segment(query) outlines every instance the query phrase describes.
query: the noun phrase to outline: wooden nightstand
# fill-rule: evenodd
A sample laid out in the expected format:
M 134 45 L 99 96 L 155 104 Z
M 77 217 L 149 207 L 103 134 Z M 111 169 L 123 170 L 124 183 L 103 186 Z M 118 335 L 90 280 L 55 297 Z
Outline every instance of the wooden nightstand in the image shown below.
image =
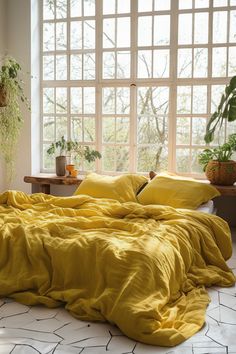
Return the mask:
M 83 176 L 79 176 L 79 178 L 67 177 L 59 177 L 54 174 L 50 174 L 46 173 L 48 174 L 42 174 L 31 176 L 25 176 L 23 180 L 27 183 L 35 184 L 39 185 L 39 191 L 46 194 L 50 194 L 50 186 L 51 184 L 60 185 L 79 185 L 82 181 L 84 177 Z

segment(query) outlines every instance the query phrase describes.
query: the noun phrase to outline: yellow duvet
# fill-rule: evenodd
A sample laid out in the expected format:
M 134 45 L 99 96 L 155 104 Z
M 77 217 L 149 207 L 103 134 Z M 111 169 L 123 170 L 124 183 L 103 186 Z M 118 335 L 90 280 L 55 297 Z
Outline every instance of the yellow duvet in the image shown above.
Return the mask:
M 155 345 L 172 346 L 182 342 L 200 329 L 204 323 L 205 311 L 210 299 L 204 286 L 231 286 L 236 280 L 224 261 L 231 256 L 231 238 L 227 224 L 218 217 L 192 211 L 178 210 L 164 206 L 144 206 L 134 203 L 120 203 L 113 200 L 92 198 L 87 196 L 55 197 L 42 194 L 27 195 L 22 192 L 8 191 L 0 195 L 0 297 L 8 296 L 29 305 L 41 303 L 51 307 L 63 305 L 76 317 L 83 320 L 106 321 L 117 325 L 126 335 L 139 341 Z

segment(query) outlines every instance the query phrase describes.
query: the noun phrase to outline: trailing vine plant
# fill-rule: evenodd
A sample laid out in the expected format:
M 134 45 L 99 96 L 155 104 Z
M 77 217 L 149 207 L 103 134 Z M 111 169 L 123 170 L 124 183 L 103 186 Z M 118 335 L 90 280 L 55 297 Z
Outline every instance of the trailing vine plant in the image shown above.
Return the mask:
M 12 180 L 14 173 L 16 150 L 19 134 L 23 124 L 23 116 L 19 102 L 23 102 L 27 107 L 30 110 L 29 102 L 24 93 L 23 88 L 23 81 L 20 79 L 19 74 L 21 66 L 14 58 L 6 56 L 3 60 L 0 71 L 0 96 L 3 98 L 0 102 L 0 153 L 6 165 L 6 171 L 8 183 Z

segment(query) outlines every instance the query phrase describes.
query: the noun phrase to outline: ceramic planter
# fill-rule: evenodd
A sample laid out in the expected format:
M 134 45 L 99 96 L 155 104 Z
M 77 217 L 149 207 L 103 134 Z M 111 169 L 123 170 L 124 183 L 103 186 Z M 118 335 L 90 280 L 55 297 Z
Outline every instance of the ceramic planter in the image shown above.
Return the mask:
M 56 175 L 59 176 L 65 176 L 66 172 L 66 162 L 67 164 L 66 156 L 59 156 L 57 157 L 56 158 Z
M 221 185 L 233 185 L 236 181 L 236 162 L 231 160 L 226 162 L 221 162 L 213 160 L 212 160 L 208 162 L 205 173 L 206 173 L 206 176 L 208 179 L 212 184 Z

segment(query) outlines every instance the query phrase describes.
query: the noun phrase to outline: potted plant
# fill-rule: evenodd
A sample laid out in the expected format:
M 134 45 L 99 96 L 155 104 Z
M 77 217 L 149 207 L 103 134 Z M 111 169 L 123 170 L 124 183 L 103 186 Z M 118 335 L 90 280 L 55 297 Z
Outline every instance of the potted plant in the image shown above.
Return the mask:
M 65 176 L 65 169 L 67 161 L 67 156 L 73 154 L 75 158 L 84 158 L 86 161 L 91 162 L 96 160 L 96 158 L 101 158 L 101 154 L 98 151 L 90 149 L 89 146 L 82 145 L 77 142 L 78 141 L 66 140 L 62 135 L 61 139 L 51 144 L 46 152 L 50 155 L 55 155 L 56 157 L 56 172 L 57 176 Z
M 202 165 L 208 179 L 212 184 L 223 185 L 233 185 L 236 181 L 236 162 L 231 159 L 234 151 L 236 151 L 236 134 L 232 134 L 229 138 L 228 142 L 215 148 L 208 148 L 203 151 L 199 156 L 199 163 Z
M 223 123 L 224 119 L 225 119 L 229 122 L 236 120 L 236 76 L 234 76 L 230 81 L 229 86 L 228 84 L 225 88 L 225 92 L 222 94 L 220 102 L 217 109 L 210 118 L 206 128 L 206 133 L 204 138 L 206 142 L 207 143 L 208 143 L 212 142 L 214 138 L 214 134 L 217 127 L 221 127 Z
M 20 64 L 12 57 L 5 57 L 2 65 L 0 68 L 0 150 L 6 164 L 8 176 L 8 179 L 11 180 L 14 169 L 14 161 L 16 145 L 18 140 L 20 130 L 23 123 L 23 115 L 21 111 L 20 102 L 24 102 L 30 111 L 29 103 L 23 91 L 23 81 L 20 79 L 19 74 L 21 70 Z

